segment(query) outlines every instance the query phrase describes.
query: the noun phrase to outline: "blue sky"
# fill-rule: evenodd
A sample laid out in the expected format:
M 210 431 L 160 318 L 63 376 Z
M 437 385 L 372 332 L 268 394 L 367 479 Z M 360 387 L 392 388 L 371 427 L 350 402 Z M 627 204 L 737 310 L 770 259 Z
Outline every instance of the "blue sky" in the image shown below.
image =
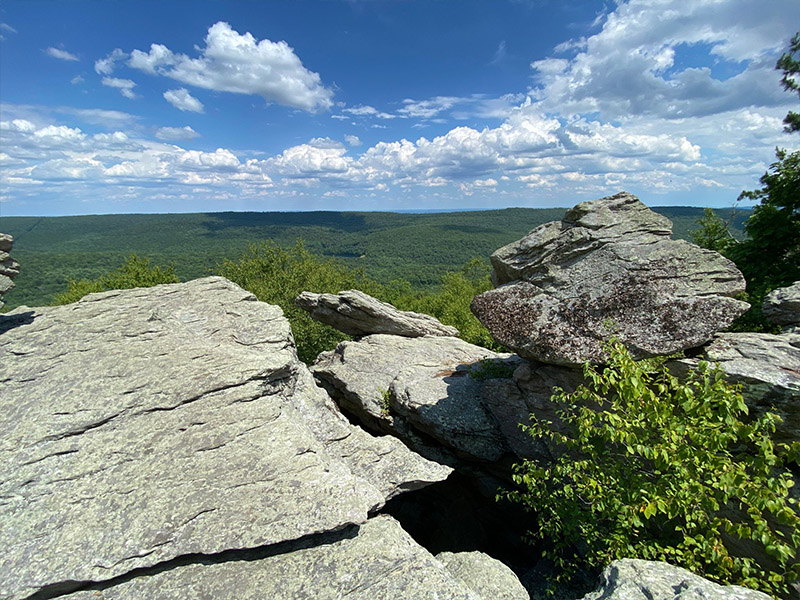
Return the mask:
M 1 0 L 0 19 L 0 216 L 244 210 L 367 210 L 565 206 L 625 190 L 651 205 L 731 206 L 742 189 L 752 189 L 773 159 L 775 146 L 795 148 L 798 140 L 782 132 L 782 118 L 797 105 L 797 96 L 783 91 L 773 65 L 800 24 L 796 0 L 637 0 L 610 2 L 544 0 L 472 1 L 355 0 L 240 2 Z

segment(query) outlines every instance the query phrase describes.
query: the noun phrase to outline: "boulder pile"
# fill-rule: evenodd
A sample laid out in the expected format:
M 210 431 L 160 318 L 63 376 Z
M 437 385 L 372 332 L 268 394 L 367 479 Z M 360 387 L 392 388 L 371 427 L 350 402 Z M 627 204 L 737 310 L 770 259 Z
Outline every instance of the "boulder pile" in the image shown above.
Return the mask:
M 741 274 L 721 256 L 669 238 L 670 224 L 626 193 L 573 207 L 562 222 L 546 224 L 492 256 L 496 289 L 474 299 L 474 312 L 513 353 L 496 353 L 456 338 L 456 331 L 428 316 L 402 312 L 353 289 L 336 295 L 303 293 L 296 302 L 316 317 L 358 338 L 320 355 L 310 369 L 297 359 L 292 332 L 282 312 L 221 277 L 92 295 L 68 306 L 16 309 L 0 319 L 0 600 L 44 599 L 235 598 L 524 600 L 543 585 L 538 557 L 521 551 L 509 567 L 476 548 L 423 547 L 409 531 L 442 529 L 442 524 L 421 521 L 407 528 L 399 515 L 415 511 L 413 501 L 398 509 L 403 499 L 469 482 L 471 495 L 484 495 L 493 507 L 497 488 L 508 483 L 511 464 L 524 457 L 550 461 L 555 450 L 533 440 L 518 427 L 532 416 L 554 418 L 550 400 L 555 386 L 570 391 L 583 381 L 578 362 L 603 360 L 602 342 L 614 334 L 644 357 L 702 345 L 708 358 L 733 353 L 722 365 L 734 377 L 743 361 L 758 360 L 764 373 L 773 358 L 762 358 L 751 339 L 716 333 L 747 307 L 731 296 L 744 288 Z M 765 594 L 714 584 L 663 563 L 618 560 L 607 568 L 597 591 L 583 598 L 671 600 L 675 597 L 766 600 Z M 741 376 L 787 398 L 797 398 L 797 285 L 768 297 L 771 312 L 786 330 L 769 343 L 789 357 L 774 373 Z M 0 239 L 0 285 L 19 265 L 10 260 L 7 236 Z M 447 522 L 455 538 L 480 525 L 465 519 Z M 519 524 L 503 519 L 508 535 L 519 536 Z M 676 364 L 691 369 L 692 358 Z

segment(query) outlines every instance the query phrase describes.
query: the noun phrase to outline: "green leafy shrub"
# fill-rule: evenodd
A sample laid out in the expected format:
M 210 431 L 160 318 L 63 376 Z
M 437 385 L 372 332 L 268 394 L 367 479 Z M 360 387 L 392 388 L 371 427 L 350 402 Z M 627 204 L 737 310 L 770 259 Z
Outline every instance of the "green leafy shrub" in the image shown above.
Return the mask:
M 257 245 L 251 245 L 243 257 L 237 261 L 225 260 L 219 269 L 220 274 L 252 293 L 261 301 L 280 306 L 291 324 L 300 360 L 310 364 L 320 352 L 334 348 L 338 342 L 349 339 L 346 335 L 330 327 L 313 320 L 308 313 L 295 305 L 294 300 L 303 291 L 322 293 L 335 293 L 349 289 L 359 289 L 373 295 L 380 295 L 381 287 L 367 278 L 361 270 L 351 269 L 331 259 L 321 259 L 311 254 L 300 240 L 289 250 L 282 249 L 271 240 Z
M 95 280 L 70 280 L 66 291 L 56 295 L 55 303 L 61 305 L 74 302 L 91 293 L 117 289 L 129 289 L 139 287 L 149 287 L 164 283 L 178 283 L 179 281 L 172 266 L 162 267 L 150 264 L 150 260 L 133 254 L 119 268 Z
M 480 380 L 487 379 L 508 378 L 512 377 L 517 365 L 516 363 L 511 362 L 501 359 L 484 358 L 471 365 L 469 371 L 469 377 Z
M 567 580 L 577 567 L 601 568 L 613 559 L 632 557 L 670 562 L 711 578 L 789 596 L 788 582 L 800 578 L 796 552 L 800 542 L 800 521 L 794 500 L 787 497 L 793 481 L 784 467 L 788 459 L 796 460 L 799 443 L 790 448 L 773 444 L 769 436 L 779 418 L 771 413 L 756 419 L 741 420 L 748 413 L 739 391 L 724 380 L 721 371 L 703 364 L 682 383 L 662 366 L 652 370 L 635 361 L 620 343 L 609 344 L 610 362 L 602 372 L 587 364 L 584 368 L 585 384 L 570 394 L 560 391 L 553 396 L 562 425 L 557 431 L 550 422 L 535 422 L 525 429 L 535 438 L 546 440 L 563 450 L 550 466 L 527 461 L 515 467 L 514 480 L 520 487 L 503 495 L 537 514 L 537 528 L 529 532 L 530 539 L 553 543 L 544 552 L 560 569 L 559 580 Z M 730 550 L 737 539 L 755 544 L 768 558 L 758 561 Z

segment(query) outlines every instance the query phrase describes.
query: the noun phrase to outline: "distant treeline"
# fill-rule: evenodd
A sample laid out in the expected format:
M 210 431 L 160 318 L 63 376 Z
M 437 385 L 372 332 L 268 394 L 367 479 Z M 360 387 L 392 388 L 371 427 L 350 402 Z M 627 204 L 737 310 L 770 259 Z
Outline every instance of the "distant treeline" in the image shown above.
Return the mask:
M 31 306 L 51 304 L 55 295 L 65 290 L 70 280 L 95 279 L 118 267 L 132 253 L 161 265 L 172 265 L 181 281 L 212 274 L 224 260 L 236 260 L 246 254 L 249 244 L 271 240 L 280 247 L 291 248 L 301 238 L 310 254 L 337 259 L 349 267 L 360 267 L 369 278 L 382 283 L 404 279 L 416 290 L 437 289 L 446 273 L 458 271 L 475 256 L 487 262 L 491 252 L 515 240 L 537 226 L 563 217 L 564 209 L 513 208 L 498 210 L 418 214 L 371 212 L 240 212 L 154 215 L 111 215 L 64 217 L 2 217 L 0 230 L 15 237 L 13 256 L 23 265 L 14 290 L 5 297 L 8 310 L 23 304 Z M 653 209 L 673 220 L 675 237 L 690 240 L 704 209 L 691 207 L 662 207 Z M 731 223 L 732 234 L 742 236 L 742 224 L 751 211 L 726 209 L 715 212 Z

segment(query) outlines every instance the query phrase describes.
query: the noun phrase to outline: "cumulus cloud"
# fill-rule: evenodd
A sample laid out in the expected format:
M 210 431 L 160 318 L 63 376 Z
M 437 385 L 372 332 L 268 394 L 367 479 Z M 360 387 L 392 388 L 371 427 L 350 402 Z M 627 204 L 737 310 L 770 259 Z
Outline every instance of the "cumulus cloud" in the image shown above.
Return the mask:
M 232 29 L 228 23 L 218 22 L 209 28 L 204 47 L 197 58 L 174 52 L 164 45 L 152 44 L 149 51 L 132 50 L 128 63 L 130 67 L 155 75 L 165 76 L 180 82 L 200 88 L 242 94 L 259 95 L 268 101 L 311 112 L 328 109 L 332 106 L 333 92 L 322 84 L 318 74 L 305 68 L 293 49 L 284 41 L 275 42 L 265 39 L 258 41 L 249 33 L 241 34 Z
M 108 55 L 102 59 L 98 59 L 95 63 L 94 68 L 97 73 L 103 75 L 111 75 L 115 68 L 117 62 L 127 57 L 128 55 L 120 49 L 116 48 Z
M 360 146 L 362 143 L 359 137 L 355 135 L 345 135 L 344 138 L 348 145 L 352 146 L 353 147 Z
M 67 61 L 79 61 L 79 58 L 75 55 L 65 50 L 60 49 L 52 47 L 48 47 L 45 51 L 46 54 L 54 58 Z
M 187 89 L 183 88 L 172 90 L 167 91 L 162 95 L 166 100 L 176 108 L 182 111 L 187 111 L 200 113 L 204 112 L 204 108 L 203 104 L 189 93 Z
M 182 127 L 160 127 L 155 134 L 158 139 L 165 141 L 186 141 L 198 138 L 201 135 L 198 133 L 189 126 Z
M 127 98 L 132 99 L 136 98 L 133 88 L 135 87 L 136 83 L 131 80 L 127 79 L 107 77 L 102 77 L 102 83 L 104 86 L 111 87 L 119 90 L 122 95 Z
M 773 106 L 787 103 L 787 97 L 781 93 L 774 70 L 775 53 L 785 46 L 796 26 L 785 17 L 793 11 L 794 0 L 777 0 L 767 3 L 744 0 L 705 0 L 675 7 L 673 3 L 633 0 L 620 4 L 606 16 L 601 32 L 573 44 L 560 44 L 558 50 L 580 49 L 572 59 L 549 57 L 532 63 L 538 85 L 531 94 L 544 109 L 565 114 L 597 113 L 610 120 L 646 115 L 672 119 L 706 115 L 753 106 Z M 708 65 L 683 66 L 675 61 L 678 52 L 709 55 Z M 728 62 L 736 74 L 730 77 L 715 76 L 712 62 Z
M 78 75 L 74 77 L 70 80 L 70 84 L 77 85 L 82 83 L 86 80 L 80 75 Z

